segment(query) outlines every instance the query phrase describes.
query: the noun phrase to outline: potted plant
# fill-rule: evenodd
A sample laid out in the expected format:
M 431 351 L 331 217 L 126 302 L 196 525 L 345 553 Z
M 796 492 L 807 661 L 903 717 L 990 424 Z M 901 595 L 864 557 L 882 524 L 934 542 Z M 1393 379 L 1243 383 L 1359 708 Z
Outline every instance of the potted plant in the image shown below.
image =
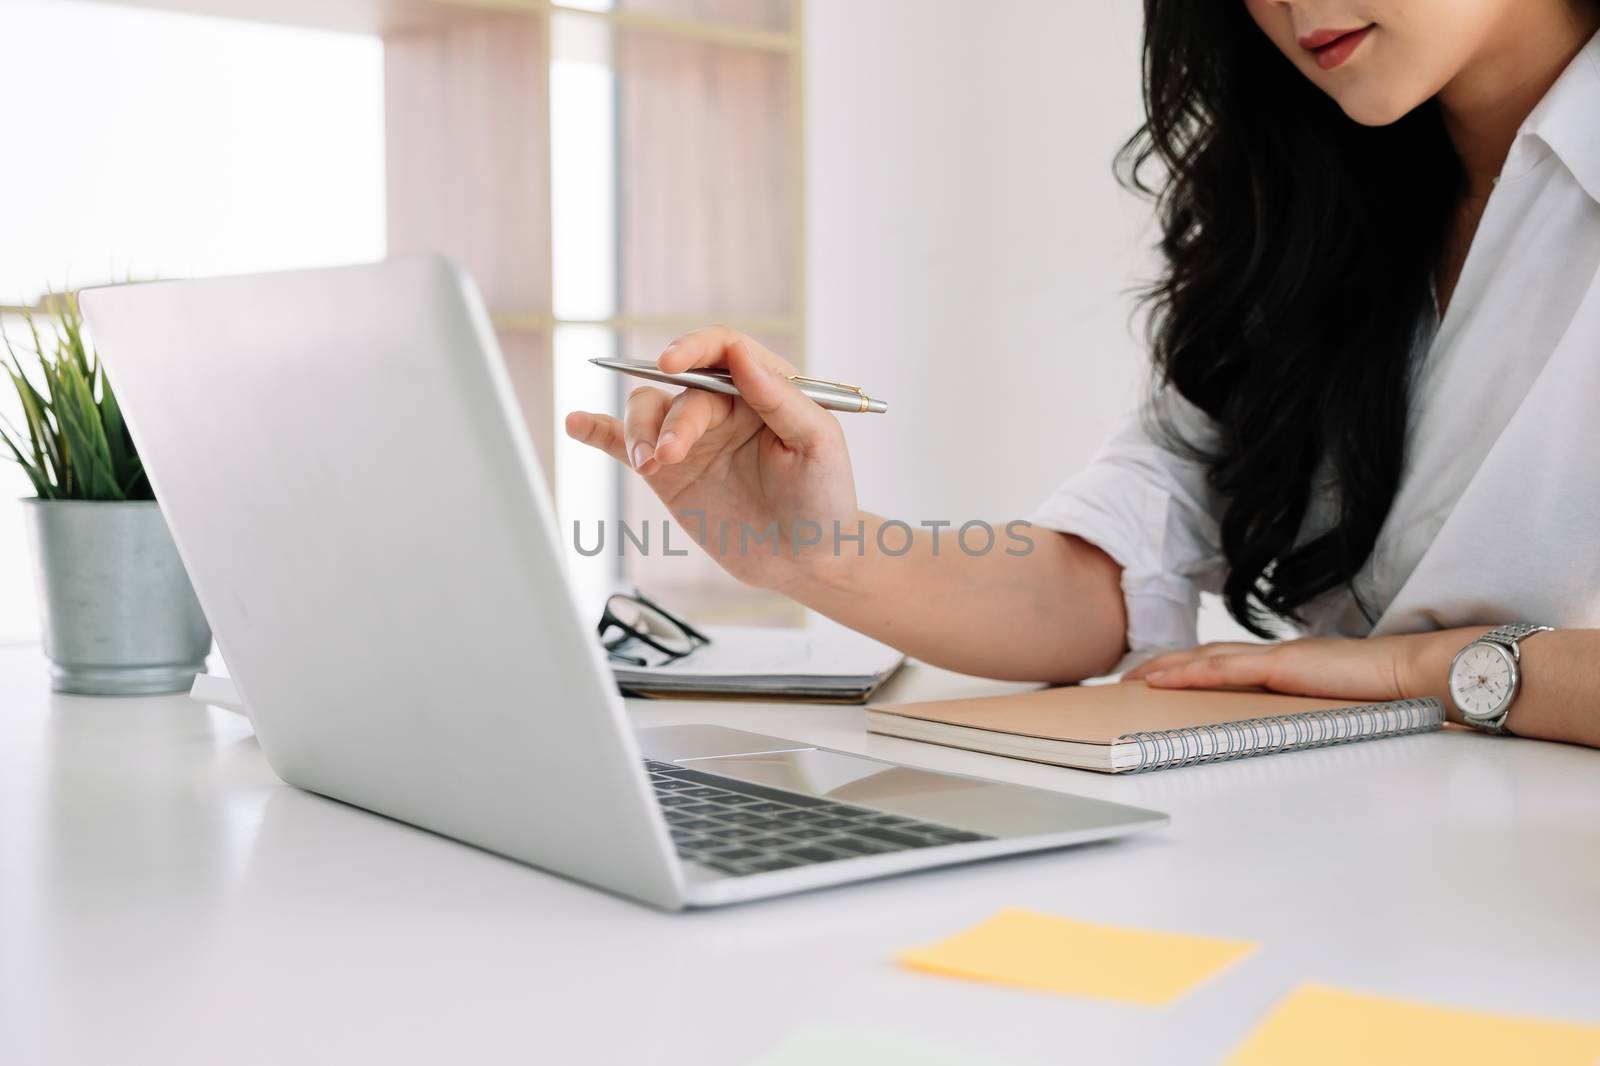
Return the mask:
M 26 365 L 9 333 L 2 338 L 10 363 L 5 368 L 21 401 L 22 423 L 0 422 L 0 453 L 22 465 L 36 496 L 24 500 L 36 566 L 44 649 L 51 663 L 55 691 L 97 694 L 144 694 L 187 690 L 210 650 L 211 632 L 175 547 L 99 359 L 87 341 L 75 298 L 52 295 L 46 304 L 54 324 L 42 332 L 32 313 L 24 320 L 33 345 Z

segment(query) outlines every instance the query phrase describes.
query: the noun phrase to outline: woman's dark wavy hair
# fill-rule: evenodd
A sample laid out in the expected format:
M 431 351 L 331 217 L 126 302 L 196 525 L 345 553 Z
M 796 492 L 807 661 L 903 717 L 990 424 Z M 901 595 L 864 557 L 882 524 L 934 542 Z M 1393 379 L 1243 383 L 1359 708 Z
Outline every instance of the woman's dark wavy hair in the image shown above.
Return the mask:
M 1145 0 L 1144 87 L 1146 121 L 1117 157 L 1120 177 L 1157 201 L 1166 272 L 1146 293 L 1157 390 L 1170 387 L 1213 419 L 1220 431 L 1216 442 L 1185 441 L 1168 419 L 1164 430 L 1207 464 L 1210 482 L 1225 501 L 1220 537 L 1229 572 L 1222 592 L 1231 615 L 1254 632 L 1268 637 L 1273 616 L 1298 621 L 1300 606 L 1351 581 L 1370 554 L 1396 493 L 1402 467 L 1415 343 L 1432 305 L 1432 281 L 1448 240 L 1464 177 L 1433 101 L 1386 127 L 1364 127 L 1351 120 L 1284 57 L 1251 19 L 1242 0 Z M 1315 535 L 1303 528 L 1318 483 L 1334 488 L 1335 522 Z

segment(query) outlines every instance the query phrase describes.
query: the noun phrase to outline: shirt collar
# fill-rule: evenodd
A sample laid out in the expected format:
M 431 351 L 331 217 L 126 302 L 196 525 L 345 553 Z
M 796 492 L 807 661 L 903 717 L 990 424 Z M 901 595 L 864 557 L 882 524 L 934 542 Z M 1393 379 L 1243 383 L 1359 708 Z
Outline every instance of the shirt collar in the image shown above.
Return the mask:
M 1600 202 L 1600 130 L 1596 116 L 1600 116 L 1600 34 L 1596 34 L 1581 50 L 1524 122 L 1519 132 L 1519 142 L 1531 137 L 1541 141 L 1566 167 L 1593 200 Z M 1530 163 L 1516 168 L 1523 171 Z

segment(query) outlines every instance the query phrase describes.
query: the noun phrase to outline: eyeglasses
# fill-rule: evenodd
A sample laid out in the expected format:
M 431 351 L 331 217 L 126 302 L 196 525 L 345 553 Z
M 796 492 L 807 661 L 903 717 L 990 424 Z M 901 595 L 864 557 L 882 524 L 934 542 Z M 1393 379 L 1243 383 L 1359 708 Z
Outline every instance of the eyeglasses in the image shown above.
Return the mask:
M 633 594 L 616 594 L 608 597 L 598 628 L 602 644 L 612 658 L 638 666 L 649 665 L 647 659 L 619 650 L 629 642 L 636 641 L 668 657 L 665 661 L 670 662 L 686 656 L 699 647 L 710 643 L 710 639 L 691 625 L 635 590 Z

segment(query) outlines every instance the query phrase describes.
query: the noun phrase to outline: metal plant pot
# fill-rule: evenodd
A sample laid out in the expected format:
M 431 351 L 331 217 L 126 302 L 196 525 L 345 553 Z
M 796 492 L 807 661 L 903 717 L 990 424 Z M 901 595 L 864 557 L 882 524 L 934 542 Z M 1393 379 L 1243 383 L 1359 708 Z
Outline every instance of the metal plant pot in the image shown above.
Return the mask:
M 186 690 L 202 667 L 211 645 L 211 632 L 158 505 L 152 501 L 57 501 L 30 499 L 23 501 L 34 548 L 44 649 L 52 664 L 52 687 L 59 692 L 117 695 L 153 694 Z

